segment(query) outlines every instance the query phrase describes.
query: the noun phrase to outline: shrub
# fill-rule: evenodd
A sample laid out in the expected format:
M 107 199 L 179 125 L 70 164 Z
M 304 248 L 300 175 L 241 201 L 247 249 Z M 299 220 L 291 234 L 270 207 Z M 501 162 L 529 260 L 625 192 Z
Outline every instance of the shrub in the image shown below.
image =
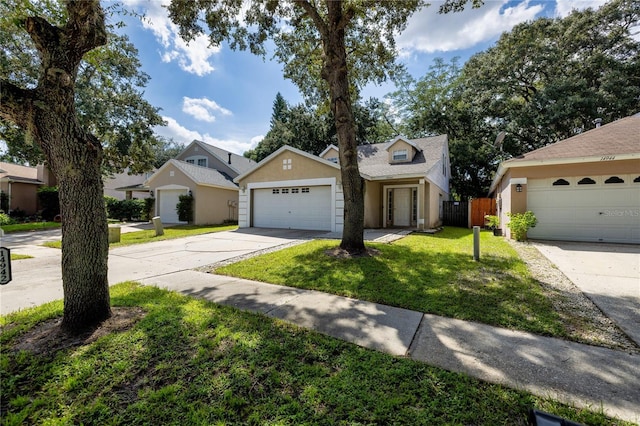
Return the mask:
M 485 215 L 485 223 L 487 228 L 490 229 L 498 229 L 500 226 L 500 219 L 498 216 L 494 215 Z
M 193 220 L 193 205 L 194 197 L 191 195 L 179 195 L 179 201 L 176 207 L 176 212 L 177 210 L 179 221 L 185 221 L 191 223 Z
M 528 211 L 524 213 L 514 213 L 508 212 L 507 214 L 510 218 L 510 222 L 506 225 L 511 229 L 514 238 L 518 241 L 525 241 L 527 238 L 527 232 L 529 228 L 535 227 L 537 223 L 537 219 L 532 211 Z
M 139 219 L 143 217 L 145 206 L 144 200 L 119 200 L 113 197 L 105 196 L 105 203 L 108 217 L 112 219 L 121 220 L 128 220 Z
M 151 220 L 153 216 L 155 202 L 155 198 L 145 198 L 144 201 L 143 220 Z
M 5 192 L 1 192 L 0 190 L 0 211 L 1 209 L 5 213 L 9 211 L 9 197 L 7 193 Z
M 42 211 L 41 215 L 44 220 L 51 221 L 56 215 L 60 214 L 59 194 L 57 186 L 52 187 L 46 186 L 38 188 L 37 195 Z
M 0 212 L 0 226 L 5 225 L 9 225 L 13 223 L 13 221 L 11 217 L 7 214 Z

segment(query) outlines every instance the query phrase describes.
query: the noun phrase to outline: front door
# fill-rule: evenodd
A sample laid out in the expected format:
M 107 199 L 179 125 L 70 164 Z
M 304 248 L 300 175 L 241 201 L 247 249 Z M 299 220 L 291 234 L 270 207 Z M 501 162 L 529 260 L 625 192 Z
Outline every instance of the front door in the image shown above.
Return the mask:
M 399 188 L 393 190 L 393 204 L 394 208 L 393 217 L 393 226 L 403 227 L 407 227 L 411 225 L 411 188 Z

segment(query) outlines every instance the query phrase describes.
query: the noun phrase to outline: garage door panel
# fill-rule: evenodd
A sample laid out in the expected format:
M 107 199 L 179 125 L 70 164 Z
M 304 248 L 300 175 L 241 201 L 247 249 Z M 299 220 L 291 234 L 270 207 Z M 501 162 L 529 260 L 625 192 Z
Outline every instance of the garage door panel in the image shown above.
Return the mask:
M 252 226 L 259 227 L 314 230 L 331 230 L 331 186 L 326 186 L 303 187 L 307 190 L 303 192 L 302 187 L 296 188 L 279 188 L 257 189 L 253 190 L 252 214 L 253 218 Z
M 159 215 L 163 223 L 180 223 L 176 207 L 179 201 L 179 196 L 186 194 L 187 190 L 181 189 L 163 189 L 158 191 L 160 201 L 159 204 Z
M 528 184 L 527 195 L 527 205 L 529 210 L 533 211 L 538 220 L 538 225 L 528 232 L 529 238 L 564 240 L 640 243 L 640 187 L 630 183 L 618 186 L 606 184 L 566 187 L 553 187 L 548 179 L 531 179 Z M 598 182 L 604 182 L 604 177 L 591 177 Z

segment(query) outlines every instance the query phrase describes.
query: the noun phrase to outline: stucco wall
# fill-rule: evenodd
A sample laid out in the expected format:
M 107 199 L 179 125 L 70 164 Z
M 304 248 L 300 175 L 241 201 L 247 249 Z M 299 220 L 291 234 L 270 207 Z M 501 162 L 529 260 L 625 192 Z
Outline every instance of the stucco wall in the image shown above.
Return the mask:
M 365 181 L 365 190 L 364 199 L 365 211 L 364 224 L 365 228 L 378 228 L 382 227 L 382 185 L 378 182 Z
M 388 146 L 389 163 L 399 163 L 410 162 L 413 158 L 415 154 L 415 148 L 403 140 L 399 140 L 389 147 Z M 396 151 L 401 150 L 406 148 L 407 152 L 408 158 L 407 160 L 393 161 L 393 152 Z
M 28 215 L 33 215 L 38 211 L 37 198 L 37 186 L 38 185 L 14 182 L 9 184 L 12 188 L 5 187 L 6 183 L 3 183 L 3 190 L 10 194 L 10 210 L 21 209 Z
M 238 190 L 229 190 L 199 185 L 193 193 L 194 197 L 194 223 L 199 225 L 210 224 L 218 224 L 222 223 L 226 220 L 238 220 Z M 229 206 L 229 201 L 235 202 L 236 206 L 234 207 Z
M 272 159 L 267 163 L 262 165 L 239 182 L 240 187 L 255 182 L 284 181 L 334 177 L 340 181 L 340 169 L 313 160 L 289 151 L 284 151 Z M 283 160 L 291 160 L 290 164 L 291 168 L 283 169 Z
M 169 163 L 160 173 L 156 172 L 149 182 L 150 190 L 154 190 L 159 187 L 170 185 L 178 185 L 187 187 L 193 191 L 195 188 L 194 182 L 175 166 Z M 173 171 L 173 176 L 170 175 Z
M 325 159 L 326 159 L 334 157 L 335 158 L 339 158 L 339 153 L 336 149 L 332 148 L 331 148 L 321 157 Z
M 222 161 L 219 160 L 214 156 L 206 150 L 196 144 L 189 147 L 175 159 L 183 161 L 190 157 L 207 157 L 207 167 L 216 169 L 227 174 L 233 178 L 239 174 L 228 166 L 228 158 L 223 158 Z M 197 165 L 197 161 L 195 164 Z
M 446 201 L 449 199 L 448 191 L 445 191 L 433 183 L 429 182 L 425 187 L 428 191 L 428 196 L 429 200 L 427 213 L 427 217 L 425 217 L 425 224 L 427 228 L 434 228 L 442 225 L 442 219 L 440 215 L 441 206 L 441 202 Z

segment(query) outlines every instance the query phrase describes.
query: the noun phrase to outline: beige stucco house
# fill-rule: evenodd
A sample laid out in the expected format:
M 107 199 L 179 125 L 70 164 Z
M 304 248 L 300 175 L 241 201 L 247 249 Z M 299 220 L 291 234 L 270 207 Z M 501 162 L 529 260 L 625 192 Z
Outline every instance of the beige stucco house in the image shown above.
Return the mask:
M 195 224 L 214 224 L 238 220 L 238 185 L 233 182 L 233 178 L 255 166 L 255 162 L 246 158 L 200 141 L 195 140 L 174 159 L 169 160 L 154 173 L 145 183 L 151 195 L 155 197 L 155 215 L 160 217 L 163 223 L 180 223 L 176 209 L 180 195 L 192 194 L 194 198 L 194 216 L 193 220 Z
M 331 145 L 318 156 L 313 155 L 288 146 L 282 147 L 263 160 L 255 167 L 234 179 L 240 186 L 239 209 L 239 226 L 321 230 L 341 232 L 343 228 L 344 203 L 337 146 Z M 441 224 L 442 202 L 449 199 L 450 162 L 446 135 L 412 140 L 400 136 L 385 143 L 358 146 L 359 171 L 365 182 L 365 228 L 397 227 L 419 229 L 431 228 Z
M 53 174 L 44 165 L 40 165 L 33 167 L 20 165 L 4 162 L 0 162 L 0 192 L 4 194 L 8 197 L 8 213 L 19 209 L 23 211 L 29 216 L 36 214 L 40 208 L 38 204 L 37 189 L 42 186 L 56 186 L 56 180 Z
M 538 239 L 627 243 L 640 243 L 640 115 L 635 115 L 601 126 L 564 140 L 530 152 L 520 157 L 503 162 L 500 166 L 490 188 L 490 194 L 497 199 L 498 211 L 504 232 L 510 237 L 507 212 L 520 213 L 530 210 L 537 216 L 538 224 L 527 233 L 529 238 Z

